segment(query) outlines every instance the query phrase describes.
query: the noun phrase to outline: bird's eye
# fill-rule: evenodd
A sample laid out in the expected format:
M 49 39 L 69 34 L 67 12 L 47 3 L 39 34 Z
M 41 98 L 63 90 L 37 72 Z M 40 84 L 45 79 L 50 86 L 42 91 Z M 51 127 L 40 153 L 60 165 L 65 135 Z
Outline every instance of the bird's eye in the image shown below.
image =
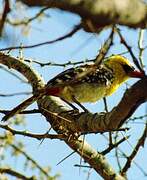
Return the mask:
M 135 70 L 136 69 L 132 66 L 127 65 L 123 65 L 123 68 L 126 73 L 128 73 Z

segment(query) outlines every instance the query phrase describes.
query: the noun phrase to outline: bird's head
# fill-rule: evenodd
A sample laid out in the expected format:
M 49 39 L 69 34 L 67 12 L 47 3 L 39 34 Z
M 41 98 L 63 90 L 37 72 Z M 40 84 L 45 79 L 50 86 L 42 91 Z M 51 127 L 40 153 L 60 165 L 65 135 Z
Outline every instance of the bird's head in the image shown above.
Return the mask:
M 136 78 L 142 78 L 146 75 L 144 73 L 136 70 L 135 69 L 131 63 L 130 64 L 129 60 L 119 55 L 116 55 L 109 57 L 105 62 L 106 65 L 113 70 L 114 74 L 114 79 L 119 82 L 116 82 L 120 84 L 125 81 L 129 78 L 131 77 Z

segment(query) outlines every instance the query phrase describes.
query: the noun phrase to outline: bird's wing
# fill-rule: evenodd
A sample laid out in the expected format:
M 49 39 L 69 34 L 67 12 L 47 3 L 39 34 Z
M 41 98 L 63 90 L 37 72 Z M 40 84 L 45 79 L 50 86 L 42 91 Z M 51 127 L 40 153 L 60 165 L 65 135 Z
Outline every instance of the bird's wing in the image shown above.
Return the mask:
M 52 79 L 47 83 L 47 86 L 70 85 L 80 83 L 85 83 L 85 82 L 90 84 L 92 83 L 96 84 L 100 86 L 104 86 L 107 85 L 108 81 L 111 82 L 113 79 L 113 74 L 112 70 L 102 65 L 98 67 L 97 67 L 94 65 L 82 65 L 84 66 L 80 66 L 73 68 L 68 69 L 59 74 Z

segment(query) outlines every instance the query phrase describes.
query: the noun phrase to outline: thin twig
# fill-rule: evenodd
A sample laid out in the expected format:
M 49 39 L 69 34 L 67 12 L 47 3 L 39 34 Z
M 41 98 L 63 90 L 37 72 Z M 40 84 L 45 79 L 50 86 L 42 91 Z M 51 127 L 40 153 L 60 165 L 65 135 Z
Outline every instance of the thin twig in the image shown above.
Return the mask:
M 106 97 L 103 98 L 105 113 L 106 112 L 108 112 L 108 107 Z
M 24 61 L 31 63 L 35 63 L 41 66 L 41 67 L 48 66 L 53 66 L 64 67 L 69 66 L 82 64 L 91 62 L 95 61 L 93 59 L 91 60 L 84 60 L 76 62 L 72 61 L 69 61 L 65 63 L 61 63 L 49 62 L 43 63 L 35 60 L 25 59 Z
M 134 121 L 138 119 L 143 119 L 147 117 L 147 114 L 144 115 L 131 118 L 130 117 L 128 121 Z
M 87 165 L 83 165 L 75 164 L 74 167 L 81 167 L 88 168 L 92 168 L 92 167 Z
M 144 146 L 145 141 L 147 136 L 147 125 L 146 123 L 145 128 L 142 135 L 138 141 L 131 154 L 128 158 L 127 156 L 127 161 L 121 171 L 122 176 L 123 174 L 127 174 L 126 173 L 130 167 L 132 162 L 133 162 L 133 160 L 138 152 L 140 148 L 140 147 Z
M 29 95 L 33 93 L 31 92 L 19 92 L 17 93 L 4 94 L 0 94 L 0 97 L 9 97 L 21 95 Z
M 101 152 L 104 156 L 105 155 L 115 148 L 117 147 L 123 142 L 129 138 L 129 136 L 123 138 L 122 139 L 115 143 L 111 144 L 108 148 Z
M 36 19 L 44 13 L 44 11 L 48 10 L 50 8 L 47 7 L 45 7 L 41 9 L 36 15 L 32 17 L 18 22 L 19 21 L 14 22 L 16 21 L 13 22 L 9 19 L 7 19 L 7 22 L 12 25 L 14 26 L 27 25 L 31 22 Z
M 97 132 L 94 134 L 100 133 L 113 132 L 118 132 L 125 131 L 125 132 L 129 130 L 131 128 L 126 127 L 126 128 L 112 129 L 108 129 L 103 132 Z M 81 135 L 95 133 L 92 131 L 93 132 L 88 131 L 90 132 L 82 132 Z
M 132 50 L 131 46 L 129 46 L 124 38 L 121 33 L 119 29 L 117 27 L 116 30 L 120 38 L 122 44 L 127 48 L 129 52 L 132 57 L 134 63 L 141 72 L 144 72 L 138 61 L 138 60 L 135 56 Z
M 109 135 L 109 147 L 111 148 L 113 146 L 112 133 L 110 130 Z M 108 113 L 108 107 L 106 97 L 103 98 L 105 112 Z
M 42 109 L 50 114 L 59 118 L 69 123 L 70 123 L 72 122 L 68 119 L 61 116 L 57 113 L 49 111 L 49 110 L 42 107 L 41 109 Z
M 52 44 L 59 41 L 63 40 L 70 37 L 75 34 L 75 33 L 81 29 L 81 24 L 78 24 L 78 25 L 74 27 L 72 31 L 71 31 L 65 35 L 62 36 L 58 38 L 53 40 L 40 43 L 35 44 L 33 45 L 19 46 L 13 46 L 5 48 L 1 48 L 0 51 L 4 51 L 18 49 L 23 49 L 21 48 L 26 49 L 38 47 L 43 45 Z
M 32 164 L 33 164 L 45 175 L 48 179 L 50 177 L 48 173 L 37 163 L 34 159 L 31 159 L 33 158 L 29 156 L 26 152 L 19 148 L 14 144 L 10 144 L 11 147 L 25 156 L 27 160 L 32 162 Z
M 24 130 L 25 131 L 19 131 L 12 128 L 7 125 L 4 125 L 0 124 L 0 128 L 4 129 L 10 132 L 14 135 L 22 135 L 27 137 L 34 138 L 38 140 L 40 140 L 44 138 L 51 139 L 57 139 L 63 140 L 68 137 L 65 136 L 67 135 L 61 134 L 46 134 L 48 133 L 42 134 L 36 134 L 28 133 L 28 132 Z
M 40 113 L 42 112 L 38 109 L 35 109 L 31 110 L 27 110 L 19 112 L 19 114 L 31 114 Z M 2 113 L 6 115 L 7 114 L 12 111 L 10 110 L 0 110 L 0 113 Z
M 100 50 L 96 58 L 95 59 L 95 64 L 99 65 L 103 60 L 108 52 L 113 42 L 114 28 L 113 26 L 112 29 L 112 30 L 109 36 Z
M 0 174 L 1 174 L 5 173 L 18 178 L 24 180 L 34 180 L 37 178 L 33 176 L 32 177 L 28 177 L 24 175 L 19 172 L 13 170 L 9 168 L 0 168 Z
M 121 163 L 119 157 L 119 156 L 118 152 L 119 154 L 118 149 L 119 151 L 118 145 L 115 149 L 115 154 L 116 160 L 119 170 L 119 172 L 122 168 L 121 167 Z M 118 142 L 117 141 L 117 137 L 119 136 L 118 132 L 116 132 L 114 138 L 114 143 Z
M 79 65 L 81 64 L 94 62 L 94 59 L 88 59 L 80 61 L 78 61 L 70 60 L 64 63 L 57 63 L 49 61 L 49 62 L 44 63 L 36 60 L 28 59 L 24 59 L 25 62 L 38 64 L 39 65 L 42 67 L 47 66 L 55 66 L 62 67 Z M 124 51 L 124 52 L 118 54 L 118 55 L 122 55 L 128 53 L 128 51 Z M 107 56 L 106 57 L 107 59 Z

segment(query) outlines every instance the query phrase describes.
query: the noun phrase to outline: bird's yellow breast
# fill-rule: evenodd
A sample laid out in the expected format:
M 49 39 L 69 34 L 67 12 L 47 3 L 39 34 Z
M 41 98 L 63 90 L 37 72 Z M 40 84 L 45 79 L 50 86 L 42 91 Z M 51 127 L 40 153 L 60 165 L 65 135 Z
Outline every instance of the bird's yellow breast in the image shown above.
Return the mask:
M 73 97 L 77 99 L 76 100 L 80 102 L 80 103 L 89 102 L 95 102 L 104 97 L 105 95 L 106 97 L 106 90 L 107 88 L 103 86 L 104 87 L 100 87 L 95 84 L 96 85 L 87 84 L 89 83 L 85 83 L 81 85 L 75 85 L 74 87 L 68 86 L 65 87 L 62 92 L 60 96 L 62 97 L 69 102 L 74 102 Z

